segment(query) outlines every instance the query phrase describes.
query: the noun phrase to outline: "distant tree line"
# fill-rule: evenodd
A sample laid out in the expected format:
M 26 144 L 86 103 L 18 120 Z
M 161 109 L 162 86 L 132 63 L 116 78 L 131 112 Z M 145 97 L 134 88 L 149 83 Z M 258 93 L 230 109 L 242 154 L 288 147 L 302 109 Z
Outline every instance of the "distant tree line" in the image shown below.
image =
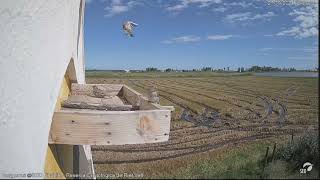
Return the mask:
M 281 72 L 287 72 L 298 71 L 294 68 L 282 68 L 266 66 L 253 66 L 249 68 L 239 67 L 238 66 L 237 70 L 230 70 L 230 67 L 227 67 L 215 69 L 212 67 L 203 67 L 199 69 L 181 69 L 181 70 L 169 68 L 168 68 L 162 71 L 164 72 Z M 153 67 L 149 67 L 144 71 L 149 72 L 160 72 L 161 70 L 158 69 Z
M 98 70 L 94 69 L 90 70 L 88 69 L 85 71 L 98 71 L 117 72 L 291 72 L 296 71 L 313 72 L 318 71 L 317 67 L 313 69 L 305 70 L 297 70 L 293 67 L 289 68 L 282 68 L 266 66 L 256 66 L 256 65 L 249 68 L 239 67 L 235 70 L 230 70 L 230 67 L 219 68 L 207 67 L 203 67 L 199 69 L 194 69 L 196 68 L 190 69 L 178 69 L 168 68 L 164 70 L 161 70 L 157 68 L 153 67 L 148 67 L 144 70 Z
M 156 68 L 152 67 L 148 67 L 147 69 L 146 67 L 146 72 L 158 72 L 161 71 Z
M 192 68 L 194 69 L 184 69 L 180 70 L 169 68 L 168 68 L 163 71 L 168 72 L 218 72 L 229 71 L 233 71 L 229 69 L 231 68 L 229 67 L 221 69 L 215 69 L 211 67 L 203 67 L 199 69 Z
M 294 68 L 279 68 L 275 67 L 277 68 L 266 66 L 261 67 L 259 66 L 252 66 L 252 67 L 247 70 L 247 71 L 252 72 L 272 72 L 270 71 L 275 72 L 289 72 L 296 71 L 296 69 Z

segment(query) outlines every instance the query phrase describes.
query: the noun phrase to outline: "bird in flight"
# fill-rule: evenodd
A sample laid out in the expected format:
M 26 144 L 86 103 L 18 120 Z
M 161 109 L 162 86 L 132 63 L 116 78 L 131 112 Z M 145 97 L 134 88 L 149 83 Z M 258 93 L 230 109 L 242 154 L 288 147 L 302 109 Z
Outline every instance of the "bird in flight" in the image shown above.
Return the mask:
M 135 23 L 131 21 L 126 21 L 125 23 L 124 21 L 122 28 L 123 26 L 123 29 L 127 34 L 129 37 L 133 37 L 133 28 L 137 26 L 138 24 Z

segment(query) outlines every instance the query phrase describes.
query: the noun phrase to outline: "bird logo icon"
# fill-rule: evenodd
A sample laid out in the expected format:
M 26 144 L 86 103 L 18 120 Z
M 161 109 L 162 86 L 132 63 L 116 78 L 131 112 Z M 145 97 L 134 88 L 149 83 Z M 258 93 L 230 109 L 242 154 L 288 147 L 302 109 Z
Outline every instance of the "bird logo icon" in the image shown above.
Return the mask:
M 307 171 L 310 172 L 312 170 L 313 164 L 310 163 L 310 162 L 307 162 L 303 164 L 303 168 L 306 168 Z M 307 168 L 306 167 L 307 167 Z

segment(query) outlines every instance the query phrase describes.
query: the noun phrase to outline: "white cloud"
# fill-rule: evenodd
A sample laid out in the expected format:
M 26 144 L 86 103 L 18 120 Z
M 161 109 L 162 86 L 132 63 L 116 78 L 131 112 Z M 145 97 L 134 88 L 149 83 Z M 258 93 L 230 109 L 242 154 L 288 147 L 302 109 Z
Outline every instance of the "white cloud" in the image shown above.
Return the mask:
M 269 51 L 275 49 L 273 48 L 263 48 L 259 49 L 259 51 Z
M 288 59 L 293 60 L 316 60 L 316 56 L 291 56 L 293 57 L 288 57 Z
M 230 21 L 228 22 L 242 21 L 248 20 L 251 14 L 251 12 L 244 12 L 246 13 L 242 13 L 230 14 L 225 17 L 225 20 Z
M 161 43 L 167 44 L 180 43 L 188 43 L 197 42 L 201 40 L 201 37 L 192 35 L 187 35 L 185 36 L 181 36 L 162 41 Z M 227 40 L 227 39 L 243 37 L 239 35 L 210 35 L 206 37 L 207 40 L 216 41 Z
M 318 54 L 319 54 L 318 49 L 318 48 L 314 46 L 315 47 L 310 47 L 292 48 L 260 48 L 259 50 L 263 55 L 267 53 L 268 54 L 272 54 L 285 53 L 291 55 L 288 59 L 295 60 L 306 60 L 308 59 L 317 60 Z M 296 54 L 296 56 L 294 55 L 292 54 Z
M 284 6 L 282 5 L 304 5 L 317 4 L 318 2 L 318 0 L 266 0 L 268 4 L 272 4 Z
M 189 5 L 194 4 L 198 5 L 198 7 L 202 8 L 210 6 L 212 4 L 217 3 L 215 4 L 222 3 L 222 0 L 180 0 L 178 4 L 170 6 L 167 7 L 166 10 L 171 11 L 178 12 L 189 7 Z
M 268 47 L 264 48 L 260 48 L 259 51 L 290 51 L 301 52 L 314 54 L 317 53 L 318 49 L 315 47 L 311 47 L 295 48 L 275 48 Z
M 224 12 L 228 9 L 225 7 L 224 7 L 220 6 L 222 7 L 213 8 L 212 11 L 217 12 Z
M 292 60 L 307 61 L 305 60 L 311 61 L 315 61 L 319 60 L 317 58 L 319 53 L 318 51 L 318 47 L 316 46 L 312 47 L 308 47 L 294 48 L 272 48 L 268 47 L 264 48 L 260 48 L 259 51 L 261 55 L 265 55 L 276 54 L 274 55 L 281 54 L 289 57 L 287 57 L 288 60 Z
M 253 18 L 252 16 L 252 20 L 261 19 L 262 19 L 270 17 L 277 16 L 272 12 L 268 12 L 264 14 L 256 14 Z
M 232 9 L 234 7 L 238 8 L 237 6 L 244 8 L 253 7 L 257 7 L 251 2 L 249 2 L 249 3 L 245 1 L 238 1 L 234 2 L 226 2 L 222 4 L 221 5 L 223 6 L 213 8 L 212 11 L 215 12 L 224 12 L 228 10 L 228 9 Z
M 106 16 L 112 16 L 116 14 L 121 14 L 119 13 L 125 12 L 129 10 L 129 7 L 125 5 L 115 5 L 111 7 L 107 7 L 106 10 L 110 11 L 109 12 Z
M 226 40 L 237 36 L 233 35 L 211 35 L 206 38 L 209 40 Z
M 191 35 L 187 35 L 185 36 L 181 36 L 173 38 L 169 39 L 171 40 L 165 40 L 161 42 L 165 44 L 180 43 L 186 43 L 197 42 L 201 40 L 202 39 L 198 36 Z
M 130 0 L 125 2 L 122 0 L 112 0 L 108 6 L 106 7 L 105 8 L 106 12 L 105 17 L 111 17 L 115 15 L 117 15 L 128 11 L 134 7 L 142 4 L 139 2 L 134 0 Z
M 217 12 L 224 12 L 228 10 L 228 9 L 232 9 L 234 7 L 239 6 L 236 8 L 240 7 L 244 8 L 253 7 L 257 7 L 251 2 L 249 2 L 249 3 L 245 1 L 238 1 L 234 2 L 229 3 L 231 2 L 229 2 L 223 3 L 223 6 L 213 8 L 212 11 Z
M 248 22 L 256 20 L 269 20 L 270 18 L 271 17 L 276 16 L 273 12 L 269 12 L 262 14 L 253 14 L 250 12 L 243 12 L 245 13 L 240 13 L 230 14 L 225 17 L 225 19 L 226 21 L 231 23 L 238 22 Z
M 239 6 L 243 8 L 246 8 L 254 5 L 253 4 L 252 2 L 248 3 L 244 1 L 242 2 L 236 2 L 228 3 L 224 3 L 225 6 Z
M 184 9 L 189 6 L 186 4 L 178 4 L 174 6 L 170 6 L 166 8 L 168 11 L 179 11 Z
M 298 9 L 294 9 L 293 12 L 289 13 L 290 16 L 294 16 L 296 17 L 292 20 L 297 23 L 296 25 L 286 30 L 277 33 L 276 35 L 279 36 L 292 36 L 299 39 L 304 38 L 318 36 L 318 15 L 319 9 L 317 5 L 312 5 L 314 6 L 310 6 L 302 7 Z
M 306 47 L 308 48 L 303 48 L 303 50 L 305 53 L 309 53 L 316 54 L 318 53 L 318 48 L 314 47 Z

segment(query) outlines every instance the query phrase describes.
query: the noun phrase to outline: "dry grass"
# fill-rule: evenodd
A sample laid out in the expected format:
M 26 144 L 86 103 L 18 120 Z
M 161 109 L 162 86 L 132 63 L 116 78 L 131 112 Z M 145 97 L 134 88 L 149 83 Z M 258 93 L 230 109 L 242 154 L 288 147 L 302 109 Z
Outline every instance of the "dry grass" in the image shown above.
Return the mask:
M 240 164 L 244 164 L 248 161 L 253 160 L 259 160 L 263 158 L 263 154 L 265 150 L 265 147 L 269 145 L 271 141 L 266 141 L 262 142 L 258 141 L 256 142 L 249 142 L 247 143 L 234 145 L 232 148 L 228 147 L 221 148 L 214 151 L 210 151 L 205 153 L 194 154 L 187 157 L 182 157 L 174 159 L 163 161 L 158 161 L 145 163 L 131 164 L 112 165 L 106 164 L 101 164 L 95 165 L 95 169 L 97 173 L 143 173 L 145 178 L 154 178 L 158 177 L 167 178 L 173 177 L 178 178 L 190 178 L 190 173 L 188 170 L 192 169 L 195 164 L 204 163 L 208 162 L 213 159 L 214 165 L 217 169 L 227 169 L 226 166 L 231 166 L 239 168 Z M 230 161 L 230 157 L 234 157 L 241 152 L 249 152 L 245 155 L 251 158 L 244 159 L 240 162 L 234 162 L 224 163 L 224 161 Z M 249 155 L 250 152 L 254 152 L 253 156 Z M 259 147 L 259 153 L 257 150 Z

